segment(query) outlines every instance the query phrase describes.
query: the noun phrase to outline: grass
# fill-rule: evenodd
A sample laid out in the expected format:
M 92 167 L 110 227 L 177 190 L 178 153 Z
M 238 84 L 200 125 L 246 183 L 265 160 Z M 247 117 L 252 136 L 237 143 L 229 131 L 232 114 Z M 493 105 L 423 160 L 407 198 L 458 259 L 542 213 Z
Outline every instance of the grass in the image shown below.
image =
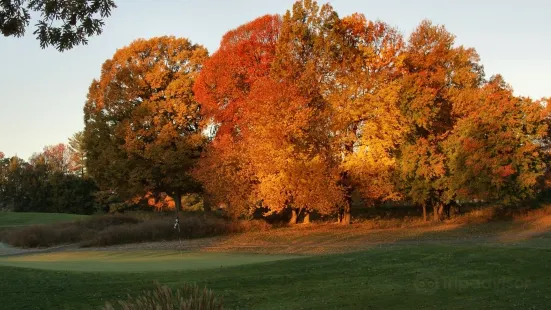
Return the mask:
M 154 269 L 154 265 L 168 263 L 163 256 L 150 256 L 139 273 L 119 272 L 77 272 L 29 269 L 1 266 L 0 303 L 7 309 L 96 309 L 108 301 L 126 298 L 127 294 L 138 294 L 142 291 L 154 289 L 153 280 L 174 288 L 179 287 L 184 283 L 197 283 L 213 290 L 216 295 L 223 297 L 225 307 L 231 309 L 330 309 L 341 308 L 354 309 L 367 308 L 382 309 L 386 308 L 401 309 L 423 308 L 444 309 L 492 308 L 497 309 L 547 309 L 551 301 L 551 263 L 551 248 L 519 248 L 511 246 L 465 246 L 425 245 L 421 246 L 384 246 L 361 252 L 288 259 L 277 261 L 216 268 L 161 271 Z M 227 262 L 227 257 L 204 256 L 206 260 Z M 144 255 L 134 253 L 135 259 L 142 260 Z M 44 267 L 45 262 L 35 262 L 35 267 Z M 81 261 L 80 264 L 99 264 L 93 261 Z M 123 257 L 128 260 L 133 256 L 124 252 Z M 114 265 L 118 260 L 114 257 L 110 257 Z
M 186 240 L 182 243 L 198 252 L 178 252 L 158 249 L 158 244 L 172 250 L 179 245 L 179 241 L 137 245 L 118 246 L 116 251 L 84 251 L 48 253 L 0 258 L 0 304 L 7 309 L 97 309 L 105 303 L 140 295 L 142 291 L 154 289 L 154 280 L 176 289 L 187 283 L 195 283 L 213 290 L 215 295 L 222 297 L 227 309 L 361 309 L 370 308 L 415 309 L 419 308 L 440 309 L 492 308 L 497 309 L 547 309 L 551 303 L 551 207 L 525 213 L 496 217 L 495 209 L 482 210 L 441 223 L 424 223 L 413 221 L 405 226 L 390 223 L 362 221 L 348 226 L 329 224 L 300 225 L 206 239 Z M 223 251 L 244 253 L 212 253 L 207 251 Z M 145 251 L 150 246 L 157 250 Z
M 40 224 L 48 224 L 73 221 L 87 218 L 87 215 L 66 214 L 58 213 L 45 213 L 23 212 L 0 212 L 0 228 L 8 227 L 21 226 L 33 225 Z

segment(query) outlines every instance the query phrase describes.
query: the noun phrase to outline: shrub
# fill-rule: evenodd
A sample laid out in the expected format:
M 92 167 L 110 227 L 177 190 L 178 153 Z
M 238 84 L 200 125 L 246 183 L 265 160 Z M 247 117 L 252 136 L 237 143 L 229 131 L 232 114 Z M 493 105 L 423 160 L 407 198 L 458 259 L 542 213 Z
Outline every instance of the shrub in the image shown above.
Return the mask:
M 159 219 L 142 222 L 137 224 L 128 224 L 113 226 L 100 231 L 91 238 L 83 242 L 82 246 L 86 247 L 97 246 L 104 246 L 129 243 L 153 241 L 162 241 L 177 238 L 177 235 L 173 227 L 171 222 L 164 219 Z
M 103 310 L 113 310 L 117 309 L 130 310 L 149 310 L 153 309 L 164 310 L 214 310 L 223 308 L 221 300 L 216 297 L 212 291 L 206 288 L 200 289 L 196 284 L 185 284 L 181 289 L 177 289 L 175 293 L 167 286 L 161 285 L 155 281 L 156 288 L 151 291 L 144 291 L 142 295 L 132 298 L 130 295 L 126 301 L 119 300 L 117 303 L 121 307 L 116 307 L 107 302 Z
M 13 229 L 3 231 L 0 239 L 4 242 L 16 247 L 27 248 L 49 247 L 57 245 L 76 243 L 93 238 L 98 232 L 108 228 L 112 228 L 121 225 L 136 224 L 142 221 L 127 215 L 105 215 L 72 222 L 49 224 L 51 225 L 34 225 Z
M 71 226 L 56 228 L 46 225 L 33 225 L 28 227 L 14 230 L 9 230 L 3 233 L 2 241 L 16 247 L 27 248 L 46 247 L 50 247 L 55 245 L 78 242 L 81 238 L 81 232 L 76 226 Z
M 82 220 L 72 223 L 68 225 L 76 223 L 78 226 L 95 230 L 101 230 L 110 227 L 118 225 L 129 224 L 134 224 L 141 223 L 143 220 L 131 215 L 119 214 L 114 214 L 108 215 L 95 216 Z
M 126 224 L 109 227 L 97 233 L 93 237 L 82 244 L 84 247 L 101 246 L 142 242 L 177 240 L 178 238 L 185 239 L 191 239 L 216 236 L 251 231 L 258 231 L 270 229 L 270 225 L 263 221 L 251 221 L 231 222 L 218 218 L 206 216 L 184 216 L 180 222 L 180 231 L 174 230 L 172 217 L 165 217 L 134 224 Z
M 268 229 L 272 226 L 261 220 L 232 222 L 212 216 L 192 214 L 184 214 L 181 219 L 179 232 L 173 229 L 173 216 L 157 214 L 153 217 L 142 214 L 134 215 L 118 214 L 91 217 L 83 220 L 71 222 L 29 226 L 1 231 L 0 240 L 13 246 L 25 248 L 50 247 L 57 245 L 79 243 L 82 247 L 103 246 L 142 242 L 161 241 L 199 238 L 216 236 L 251 231 L 262 231 Z

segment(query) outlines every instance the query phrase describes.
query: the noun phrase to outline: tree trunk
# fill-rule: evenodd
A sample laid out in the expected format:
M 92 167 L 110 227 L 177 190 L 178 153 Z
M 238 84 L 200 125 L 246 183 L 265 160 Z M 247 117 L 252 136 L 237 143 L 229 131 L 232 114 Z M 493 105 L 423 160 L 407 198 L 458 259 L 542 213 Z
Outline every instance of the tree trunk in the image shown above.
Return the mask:
M 175 203 L 175 215 L 179 222 L 179 212 L 181 208 L 181 195 L 180 191 L 176 191 L 173 198 Z
M 444 207 L 442 203 L 438 203 L 433 206 L 434 217 L 434 221 L 438 221 L 442 220 L 443 210 L 444 212 Z
M 433 220 L 436 221 L 438 220 L 438 206 L 439 206 L 438 204 L 434 204 L 433 207 Z
M 292 209 L 292 213 L 291 220 L 290 218 L 289 224 L 293 225 L 297 223 L 298 217 L 296 210 L 297 209 Z
M 351 205 L 348 201 L 342 210 L 342 213 L 340 221 L 340 224 L 347 225 L 351 223 Z
M 347 209 L 349 210 L 345 210 L 341 224 L 343 224 L 347 225 L 351 223 L 351 215 L 350 208 Z
M 305 214 L 303 221 L 304 224 L 310 224 L 310 213 L 306 211 Z
M 427 222 L 427 209 L 426 204 L 423 204 L 422 206 L 423 214 L 423 218 L 424 222 Z

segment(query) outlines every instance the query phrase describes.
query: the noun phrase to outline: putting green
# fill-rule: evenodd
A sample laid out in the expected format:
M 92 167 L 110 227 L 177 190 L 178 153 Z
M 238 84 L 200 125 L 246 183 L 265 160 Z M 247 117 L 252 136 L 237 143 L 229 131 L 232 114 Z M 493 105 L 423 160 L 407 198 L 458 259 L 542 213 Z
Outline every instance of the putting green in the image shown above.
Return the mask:
M 275 261 L 300 257 L 295 255 L 272 255 L 216 253 L 183 252 L 167 251 L 76 251 L 74 252 L 61 252 L 5 257 L 0 257 L 0 265 L 52 270 L 95 272 L 144 272 L 178 270 L 194 270 L 218 268 L 265 262 Z

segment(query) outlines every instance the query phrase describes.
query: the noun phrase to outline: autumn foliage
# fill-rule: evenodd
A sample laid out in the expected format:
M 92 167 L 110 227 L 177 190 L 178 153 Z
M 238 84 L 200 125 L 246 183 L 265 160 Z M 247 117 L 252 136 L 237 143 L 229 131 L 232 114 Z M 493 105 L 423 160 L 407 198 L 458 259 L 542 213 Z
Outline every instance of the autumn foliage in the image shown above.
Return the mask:
M 194 98 L 191 89 L 207 55 L 206 49 L 187 40 L 171 37 L 161 37 L 148 40 L 137 40 L 128 46 L 117 51 L 113 57 L 104 63 L 100 79 L 92 82 L 84 110 L 85 117 L 84 143 L 87 154 L 87 170 L 103 188 L 114 190 L 120 195 L 128 199 L 146 194 L 163 192 L 173 197 L 178 207 L 182 193 L 198 191 L 199 186 L 189 175 L 190 168 L 198 158 L 205 140 L 202 134 L 201 107 Z
M 381 21 L 371 21 L 361 14 L 340 17 L 330 5 L 319 6 L 314 0 L 298 1 L 284 16 L 265 15 L 230 31 L 222 38 L 219 49 L 208 58 L 205 49 L 186 40 L 168 37 L 139 40 L 120 50 L 104 64 L 100 79 L 91 84 L 85 109 L 86 127 L 84 137 L 87 152 L 86 167 L 102 187 L 114 189 L 133 197 L 165 191 L 178 202 L 181 193 L 201 191 L 206 204 L 220 208 L 233 217 L 250 216 L 260 209 L 264 215 L 289 212 L 292 224 L 312 213 L 336 217 L 340 223 L 351 223 L 351 196 L 357 194 L 368 205 L 400 200 L 433 210 L 437 219 L 453 202 L 479 200 L 508 204 L 534 197 L 543 190 L 549 177 L 549 103 L 516 96 L 500 75 L 487 79 L 475 49 L 457 45 L 454 36 L 442 26 L 424 20 L 406 39 L 393 27 Z

